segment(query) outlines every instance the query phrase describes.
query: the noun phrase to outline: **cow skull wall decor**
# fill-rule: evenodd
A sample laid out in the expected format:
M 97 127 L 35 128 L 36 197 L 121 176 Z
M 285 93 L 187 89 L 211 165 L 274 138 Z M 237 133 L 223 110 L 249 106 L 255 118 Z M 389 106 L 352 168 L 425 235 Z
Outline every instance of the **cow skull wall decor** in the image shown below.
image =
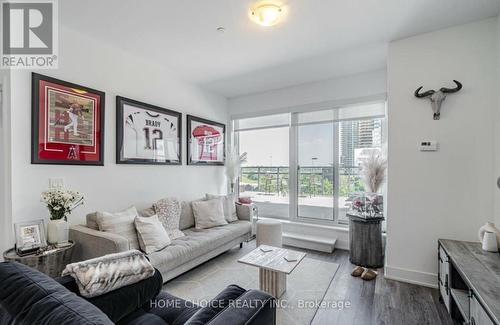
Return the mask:
M 431 102 L 431 106 L 434 113 L 433 117 L 435 121 L 440 119 L 440 112 L 442 103 L 446 98 L 447 94 L 457 92 L 462 89 L 462 85 L 458 80 L 453 80 L 456 85 L 456 88 L 446 88 L 444 87 L 437 91 L 433 90 L 429 90 L 422 93 L 419 92 L 424 86 L 419 87 L 414 93 L 417 98 L 424 98 L 428 97 Z

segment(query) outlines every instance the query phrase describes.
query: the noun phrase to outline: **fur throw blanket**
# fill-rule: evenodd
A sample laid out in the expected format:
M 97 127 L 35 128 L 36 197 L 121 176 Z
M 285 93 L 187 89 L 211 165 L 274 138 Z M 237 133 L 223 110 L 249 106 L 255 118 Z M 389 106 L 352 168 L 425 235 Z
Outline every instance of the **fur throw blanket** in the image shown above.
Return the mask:
M 144 254 L 136 250 L 131 250 L 121 253 L 111 254 L 96 258 L 76 263 L 68 264 L 62 273 L 63 276 L 68 275 L 72 276 L 75 280 L 78 286 L 81 296 L 88 298 L 98 296 L 103 294 L 140 281 L 153 276 L 156 271 Z

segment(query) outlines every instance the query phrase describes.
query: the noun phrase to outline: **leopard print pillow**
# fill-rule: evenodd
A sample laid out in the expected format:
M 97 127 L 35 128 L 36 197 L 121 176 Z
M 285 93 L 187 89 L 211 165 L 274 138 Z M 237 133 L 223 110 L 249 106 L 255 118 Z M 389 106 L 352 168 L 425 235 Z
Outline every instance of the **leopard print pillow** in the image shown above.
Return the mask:
M 154 209 L 159 219 L 163 226 L 166 230 L 171 240 L 185 236 L 185 234 L 179 229 L 179 225 L 181 212 L 181 205 L 180 201 L 175 198 L 166 198 L 160 200 L 153 205 Z

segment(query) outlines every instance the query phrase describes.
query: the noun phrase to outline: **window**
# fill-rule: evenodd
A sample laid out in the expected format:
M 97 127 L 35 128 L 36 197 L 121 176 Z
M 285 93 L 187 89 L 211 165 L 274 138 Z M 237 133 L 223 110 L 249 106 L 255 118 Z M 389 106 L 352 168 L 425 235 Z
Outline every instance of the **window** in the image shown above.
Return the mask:
M 327 122 L 325 123 L 301 125 L 297 126 L 298 140 L 298 176 L 297 180 L 298 186 L 298 218 L 326 220 L 334 221 L 334 122 Z
M 238 128 L 239 153 L 247 152 L 248 161 L 242 166 L 242 173 L 239 183 L 240 197 L 251 197 L 258 207 L 261 216 L 285 219 L 289 217 L 289 128 L 286 124 L 289 120 L 288 113 L 284 116 L 275 116 L 240 121 Z M 273 126 L 277 124 L 283 126 Z
M 327 110 L 281 114 L 239 120 L 235 121 L 235 133 L 240 152 L 247 152 L 248 162 L 243 166 L 239 186 L 240 196 L 250 196 L 258 206 L 260 217 L 289 218 L 315 222 L 334 222 L 343 223 L 347 221 L 346 214 L 355 195 L 365 190 L 360 175 L 360 165 L 362 160 L 374 150 L 381 150 L 384 140 L 384 125 L 385 103 L 358 105 Z
M 346 214 L 352 202 L 353 197 L 358 193 L 365 191 L 365 187 L 360 175 L 360 167 L 361 161 L 375 150 L 382 150 L 383 136 L 382 130 L 383 120 L 382 118 L 350 121 L 343 121 L 338 123 L 337 136 L 339 140 L 338 153 L 338 177 L 339 181 L 338 194 L 338 222 L 347 222 Z

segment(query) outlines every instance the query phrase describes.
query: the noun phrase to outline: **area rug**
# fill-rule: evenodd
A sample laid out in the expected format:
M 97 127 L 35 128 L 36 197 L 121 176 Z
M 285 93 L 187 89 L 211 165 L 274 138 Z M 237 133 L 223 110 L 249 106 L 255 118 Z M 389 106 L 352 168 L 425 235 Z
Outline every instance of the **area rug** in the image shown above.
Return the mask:
M 166 283 L 163 289 L 174 295 L 202 305 L 214 297 L 228 285 L 235 284 L 247 289 L 258 289 L 259 285 L 258 279 L 259 273 L 257 267 L 242 264 L 237 262 L 239 258 L 251 251 L 253 245 L 249 244 L 243 249 L 233 249 Z M 287 290 L 278 302 L 277 311 L 277 325 L 305 325 L 310 324 L 331 283 L 334 276 L 338 269 L 339 265 L 335 263 L 327 262 L 312 258 L 306 256 L 291 274 L 287 278 Z

